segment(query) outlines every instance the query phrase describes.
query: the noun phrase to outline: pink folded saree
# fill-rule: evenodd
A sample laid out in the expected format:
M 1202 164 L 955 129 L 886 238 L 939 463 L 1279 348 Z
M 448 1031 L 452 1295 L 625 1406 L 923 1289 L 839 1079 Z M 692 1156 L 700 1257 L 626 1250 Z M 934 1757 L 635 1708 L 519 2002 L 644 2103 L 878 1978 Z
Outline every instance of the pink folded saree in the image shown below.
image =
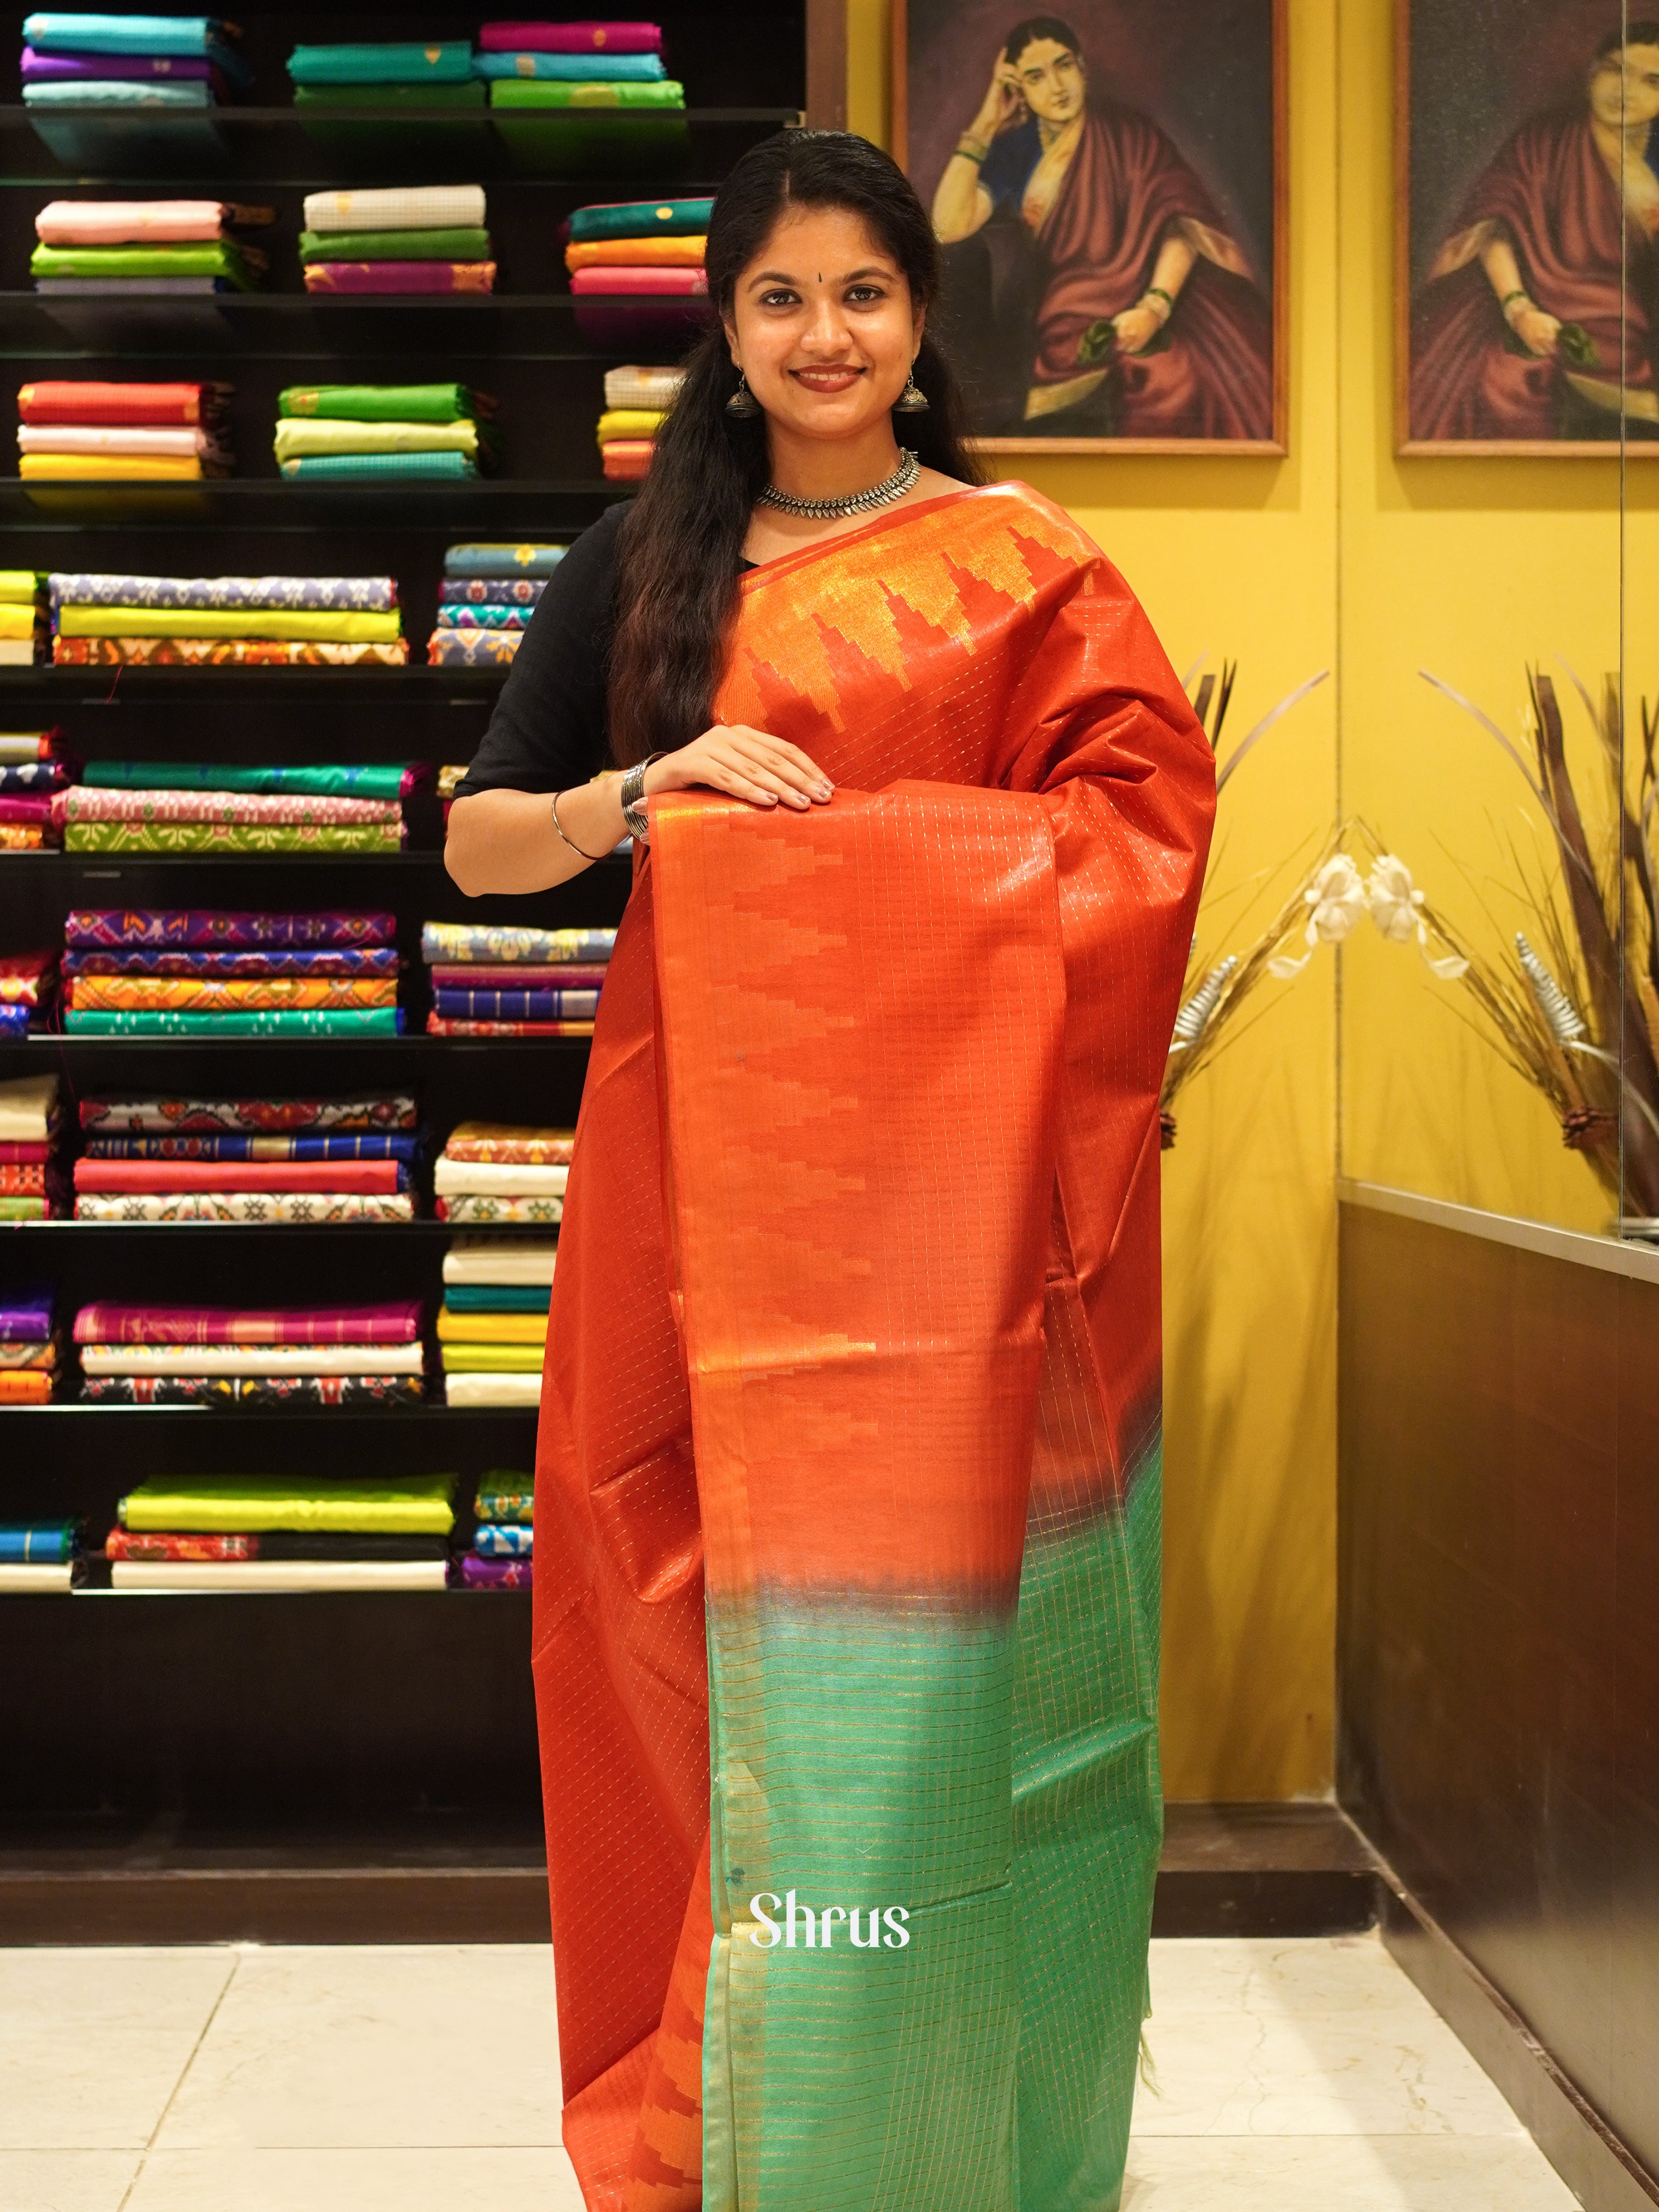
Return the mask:
M 54 246 L 141 244 L 217 240 L 233 222 L 261 222 L 269 220 L 270 210 L 246 209 L 211 200 L 174 199 L 108 202 L 53 201 L 40 210 L 35 217 L 35 230 L 41 242 Z
M 570 289 L 576 296 L 625 295 L 682 297 L 705 295 L 708 289 L 704 268 L 608 265 L 580 268 L 572 273 Z
M 396 1161 L 326 1161 L 307 1163 L 227 1162 L 210 1163 L 93 1158 L 82 1157 L 75 1163 L 74 1178 L 76 1193 L 319 1192 L 365 1194 L 397 1193 L 402 1164 Z
M 621 53 L 649 53 L 661 51 L 662 35 L 659 27 L 645 21 L 532 22 L 502 21 L 483 24 L 479 34 L 480 49 L 484 52 Z
M 93 1303 L 80 1308 L 72 1331 L 76 1343 L 294 1344 L 410 1343 L 418 1340 L 422 1314 L 419 1301 L 362 1307 L 287 1309 L 198 1308 Z
M 497 270 L 495 262 L 464 263 L 434 261 L 313 262 L 304 267 L 305 289 L 311 293 L 360 294 L 487 294 L 492 291 Z

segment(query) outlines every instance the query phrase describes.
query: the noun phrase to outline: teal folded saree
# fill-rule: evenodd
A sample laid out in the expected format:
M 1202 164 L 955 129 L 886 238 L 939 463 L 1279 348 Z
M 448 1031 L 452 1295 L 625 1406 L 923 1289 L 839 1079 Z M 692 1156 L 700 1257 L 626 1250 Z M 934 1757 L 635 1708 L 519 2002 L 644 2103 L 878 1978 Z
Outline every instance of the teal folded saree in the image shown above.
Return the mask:
M 465 82 L 472 78 L 472 52 L 468 40 L 423 44 L 404 43 L 297 46 L 288 58 L 287 69 L 295 85 L 347 85 L 374 86 L 384 84 Z

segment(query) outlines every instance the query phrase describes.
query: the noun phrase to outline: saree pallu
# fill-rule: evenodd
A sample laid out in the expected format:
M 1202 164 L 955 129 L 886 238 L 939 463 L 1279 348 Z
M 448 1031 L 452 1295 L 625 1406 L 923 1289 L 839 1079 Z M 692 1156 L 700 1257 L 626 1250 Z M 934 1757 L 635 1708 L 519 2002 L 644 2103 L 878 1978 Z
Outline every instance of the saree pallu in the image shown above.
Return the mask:
M 933 500 L 744 576 L 716 714 L 799 744 L 838 785 L 831 805 L 785 818 L 698 793 L 658 800 L 599 1016 L 554 1286 L 538 1445 L 535 1652 L 569 2153 L 594 2211 L 987 2212 L 1117 2204 L 1122 2178 L 1160 1830 L 1156 1730 L 1160 1400 L 1158 1096 L 1214 808 L 1212 759 L 1178 683 L 1127 587 L 1059 508 L 1007 484 Z
M 411 1221 L 415 1217 L 413 1199 L 403 1194 L 241 1193 L 82 1194 L 76 1197 L 73 1213 L 76 1221 L 159 1224 L 229 1223 L 248 1225 L 338 1225 L 362 1223 L 381 1224 Z

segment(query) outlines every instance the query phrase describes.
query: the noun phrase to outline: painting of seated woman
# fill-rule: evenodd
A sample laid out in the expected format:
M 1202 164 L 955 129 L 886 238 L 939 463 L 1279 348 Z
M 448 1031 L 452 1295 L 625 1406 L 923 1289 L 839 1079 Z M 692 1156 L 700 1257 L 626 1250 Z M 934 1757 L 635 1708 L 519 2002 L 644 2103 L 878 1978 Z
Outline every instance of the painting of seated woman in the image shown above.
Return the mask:
M 1282 452 L 1279 191 L 1283 0 L 1168 0 L 1154 9 L 1129 0 L 1077 0 L 1066 14 L 1014 17 L 1005 0 L 908 0 L 896 9 L 896 130 L 901 158 L 932 213 L 946 271 L 941 305 L 975 437 L 998 450 L 1129 448 Z
M 1632 447 L 1659 452 L 1659 390 L 1655 370 L 1656 311 L 1659 311 L 1659 19 L 1620 21 L 1617 6 L 1588 9 L 1577 0 L 1525 10 L 1528 33 L 1515 40 L 1516 70 L 1472 82 L 1464 46 L 1491 39 L 1491 0 L 1439 0 L 1413 9 L 1401 60 L 1410 82 L 1402 150 L 1408 171 L 1401 200 L 1411 228 L 1398 259 L 1413 275 L 1412 297 L 1401 302 L 1400 445 L 1404 452 L 1506 448 L 1562 455 L 1617 442 L 1622 417 Z

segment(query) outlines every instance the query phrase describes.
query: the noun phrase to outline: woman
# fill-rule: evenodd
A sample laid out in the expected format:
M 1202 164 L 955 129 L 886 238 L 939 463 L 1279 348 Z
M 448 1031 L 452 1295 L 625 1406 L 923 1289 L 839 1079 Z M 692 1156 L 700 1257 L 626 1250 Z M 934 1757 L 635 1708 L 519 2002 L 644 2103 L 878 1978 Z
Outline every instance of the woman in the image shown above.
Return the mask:
M 1198 179 L 1164 132 L 1145 115 L 1091 96 L 1078 36 L 1059 18 L 1038 15 L 1015 27 L 997 61 L 984 102 L 947 163 L 933 198 L 933 221 L 940 241 L 952 246 L 986 230 L 1016 233 L 1025 250 L 1016 260 L 1036 261 L 1033 349 L 1020 363 L 1025 434 L 1269 441 L 1273 433 L 1270 321 L 1246 259 Z M 1012 279 L 998 289 L 1007 296 L 1020 289 Z
M 924 211 L 893 162 L 855 137 L 788 131 L 746 155 L 717 198 L 707 241 L 716 307 L 632 511 L 580 540 L 538 607 L 450 823 L 449 867 L 465 890 L 530 890 L 565 880 L 637 821 L 635 884 L 601 999 L 562 1232 L 538 1439 L 535 1644 L 568 2148 L 590 2207 L 975 2208 L 1114 2201 L 1122 2169 L 1159 1827 L 1155 1740 L 1158 1425 L 1158 1094 L 1213 811 L 1209 750 L 1143 615 L 1116 574 L 1063 514 L 1023 486 L 975 487 L 953 436 L 950 375 L 925 330 L 937 252 Z
M 1515 134 L 1479 180 L 1434 261 L 1413 319 L 1410 412 L 1413 441 L 1532 441 L 1619 436 L 1621 385 L 1633 434 L 1659 435 L 1654 361 L 1654 238 L 1659 232 L 1659 183 L 1649 148 L 1659 108 L 1659 22 L 1644 21 L 1603 39 L 1589 66 L 1585 100 L 1532 118 Z

